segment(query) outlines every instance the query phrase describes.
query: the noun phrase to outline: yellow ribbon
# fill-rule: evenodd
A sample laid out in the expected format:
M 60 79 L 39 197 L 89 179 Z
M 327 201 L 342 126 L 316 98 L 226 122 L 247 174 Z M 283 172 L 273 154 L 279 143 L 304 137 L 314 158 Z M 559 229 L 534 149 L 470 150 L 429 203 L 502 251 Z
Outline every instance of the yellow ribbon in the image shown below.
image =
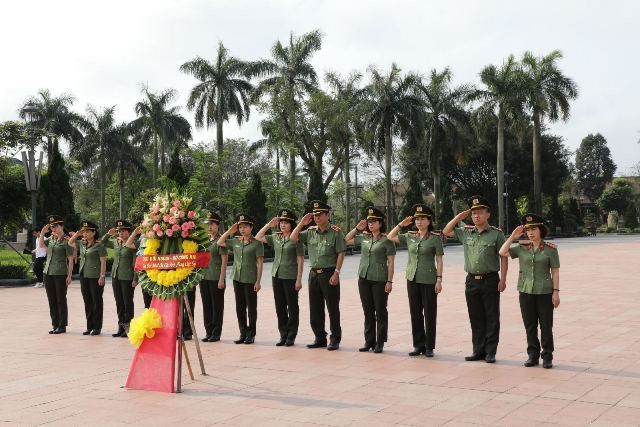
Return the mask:
M 138 316 L 131 320 L 128 335 L 129 342 L 138 348 L 139 348 L 145 338 L 153 338 L 155 335 L 155 329 L 162 328 L 162 320 L 161 316 L 157 310 L 153 308 L 146 309 Z

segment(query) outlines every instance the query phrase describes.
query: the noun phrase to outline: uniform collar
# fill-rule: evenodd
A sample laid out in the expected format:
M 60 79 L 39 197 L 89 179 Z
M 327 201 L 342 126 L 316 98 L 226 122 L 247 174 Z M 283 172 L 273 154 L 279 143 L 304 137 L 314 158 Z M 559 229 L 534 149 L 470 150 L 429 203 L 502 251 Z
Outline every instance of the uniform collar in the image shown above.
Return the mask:
M 481 234 L 490 230 L 490 226 L 488 225 L 481 231 L 479 230 L 477 226 L 474 225 L 472 229 L 472 232 L 474 232 L 480 235 Z

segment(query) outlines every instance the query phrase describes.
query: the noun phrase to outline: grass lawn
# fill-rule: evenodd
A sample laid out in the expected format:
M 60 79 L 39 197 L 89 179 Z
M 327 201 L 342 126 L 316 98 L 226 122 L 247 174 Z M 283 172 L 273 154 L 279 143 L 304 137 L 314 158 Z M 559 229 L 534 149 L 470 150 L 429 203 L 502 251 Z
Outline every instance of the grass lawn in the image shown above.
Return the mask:
M 24 258 L 23 259 L 20 255 L 10 248 L 4 247 L 0 247 L 0 264 L 10 264 L 14 265 L 22 264 L 26 264 L 30 265 L 31 261 L 30 255 L 26 254 L 22 254 Z M 25 259 L 27 260 L 25 263 Z

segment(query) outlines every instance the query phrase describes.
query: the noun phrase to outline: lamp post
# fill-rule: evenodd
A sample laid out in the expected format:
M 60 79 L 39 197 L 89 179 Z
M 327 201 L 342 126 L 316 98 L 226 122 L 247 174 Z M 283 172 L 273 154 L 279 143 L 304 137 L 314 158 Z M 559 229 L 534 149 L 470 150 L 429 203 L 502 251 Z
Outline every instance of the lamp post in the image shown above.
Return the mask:
M 347 231 L 351 230 L 351 219 L 350 204 L 349 200 L 350 196 L 350 190 L 353 189 L 355 190 L 355 225 L 358 221 L 359 210 L 358 203 L 359 196 L 358 191 L 363 187 L 360 185 L 358 185 L 358 161 L 360 158 L 360 154 L 355 154 L 353 157 L 354 161 L 354 165 L 350 165 L 348 174 L 350 172 L 351 166 L 353 166 L 355 174 L 355 185 L 347 185 L 348 193 L 347 200 L 348 200 L 347 204 L 348 208 L 347 213 Z
M 504 171 L 504 192 L 503 194 L 505 202 L 504 204 L 505 222 L 505 230 L 504 230 L 506 234 L 509 234 L 509 213 L 508 215 L 509 210 L 508 205 L 509 207 L 509 199 L 508 186 L 510 179 L 510 175 L 508 171 Z
M 35 229 L 37 221 L 36 213 L 37 203 L 37 193 L 39 189 L 43 154 L 41 151 L 36 170 L 36 159 L 34 134 L 33 133 L 33 124 L 37 119 L 38 110 L 35 105 L 28 103 L 23 107 L 22 112 L 25 118 L 25 122 L 28 128 L 29 136 L 28 144 L 30 148 L 28 152 L 25 151 L 21 152 L 24 170 L 26 188 L 27 192 L 31 193 L 32 211 L 32 230 Z M 32 236 L 34 247 L 35 249 L 35 238 Z

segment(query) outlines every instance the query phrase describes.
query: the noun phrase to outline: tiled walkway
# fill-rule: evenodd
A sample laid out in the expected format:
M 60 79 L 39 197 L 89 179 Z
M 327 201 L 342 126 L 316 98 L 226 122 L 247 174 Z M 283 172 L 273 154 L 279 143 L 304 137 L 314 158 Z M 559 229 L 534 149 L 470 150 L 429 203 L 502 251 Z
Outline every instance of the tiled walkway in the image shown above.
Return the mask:
M 232 290 L 227 290 L 225 321 L 222 342 L 202 344 L 208 376 L 191 381 L 184 375 L 184 394 L 170 394 L 122 390 L 134 349 L 126 340 L 109 336 L 115 327 L 114 301 L 109 284 L 105 292 L 105 329 L 100 337 L 82 336 L 84 314 L 77 282 L 69 291 L 70 324 L 67 335 L 48 336 L 49 321 L 44 290 L 31 288 L 0 288 L 0 421 L 12 425 L 56 424 L 61 425 L 266 425 L 475 425 L 519 426 L 552 424 L 569 425 L 640 425 L 640 237 L 605 237 L 558 240 L 561 257 L 561 305 L 555 316 L 555 369 L 524 368 L 526 343 L 515 290 L 516 264 L 512 262 L 507 291 L 502 295 L 502 328 L 497 364 L 462 361 L 470 351 L 470 332 L 463 290 L 463 276 L 459 247 L 446 248 L 444 292 L 439 298 L 438 337 L 435 359 L 407 357 L 411 344 L 407 297 L 402 272 L 396 274 L 394 290 L 389 299 L 390 338 L 382 355 L 357 353 L 362 342 L 362 316 L 354 272 L 358 257 L 348 257 L 342 288 L 343 341 L 340 351 L 308 350 L 303 346 L 312 340 L 308 320 L 308 305 L 306 289 L 301 294 L 301 328 L 295 348 L 274 347 L 277 335 L 272 289 L 265 285 L 259 296 L 258 332 L 256 345 L 233 345 L 237 333 Z M 200 299 L 196 304 L 196 321 L 202 334 Z M 193 342 L 187 344 L 195 370 L 195 350 Z M 399 253 L 397 266 L 406 266 L 406 254 Z M 142 297 L 136 292 L 136 313 L 142 309 Z

